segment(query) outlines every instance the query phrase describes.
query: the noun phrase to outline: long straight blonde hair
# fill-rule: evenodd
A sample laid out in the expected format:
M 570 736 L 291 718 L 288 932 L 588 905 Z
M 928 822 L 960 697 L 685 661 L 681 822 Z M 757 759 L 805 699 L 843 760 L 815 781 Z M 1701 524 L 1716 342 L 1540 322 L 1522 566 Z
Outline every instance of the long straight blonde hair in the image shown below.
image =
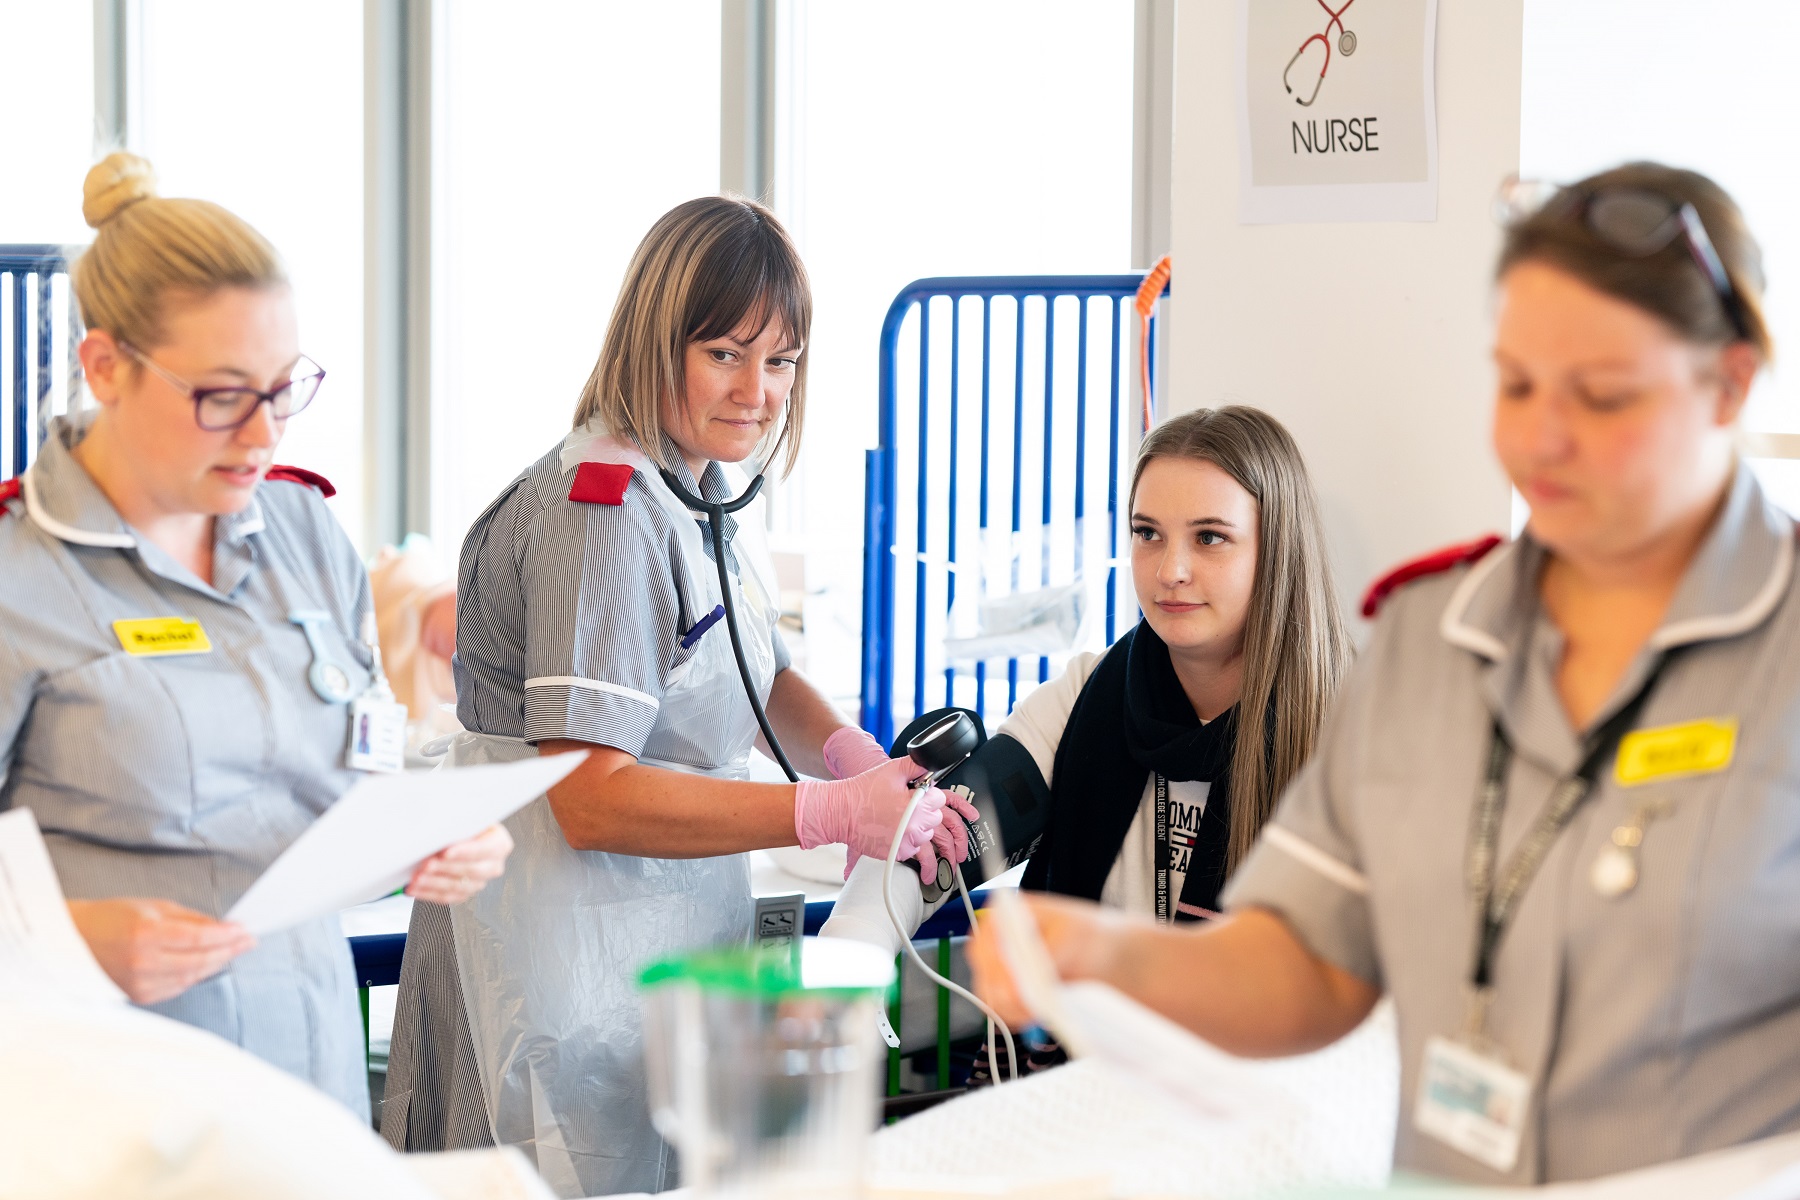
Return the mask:
M 1248 406 L 1196 410 L 1167 420 L 1150 431 L 1140 446 L 1132 481 L 1132 501 L 1145 467 L 1157 458 L 1176 457 L 1211 463 L 1229 475 L 1255 499 L 1259 512 L 1259 548 L 1244 637 L 1244 668 L 1236 738 L 1229 769 L 1230 829 L 1227 868 L 1231 872 L 1251 849 L 1284 788 L 1313 753 L 1323 721 L 1350 660 L 1351 644 L 1330 576 L 1316 497 L 1300 451 L 1288 431 L 1270 415 Z
M 662 403 L 685 397 L 685 354 L 688 343 L 734 334 L 747 325 L 759 332 L 773 321 L 794 345 L 803 347 L 810 333 L 811 293 L 803 263 L 784 228 L 769 210 L 742 197 L 714 196 L 685 201 L 658 219 L 633 253 L 598 358 L 573 417 L 577 428 L 599 415 L 612 433 L 632 436 L 647 455 L 664 467 Z M 796 462 L 804 420 L 807 355 L 795 362 L 793 383 L 784 411 L 758 455 L 786 475 Z

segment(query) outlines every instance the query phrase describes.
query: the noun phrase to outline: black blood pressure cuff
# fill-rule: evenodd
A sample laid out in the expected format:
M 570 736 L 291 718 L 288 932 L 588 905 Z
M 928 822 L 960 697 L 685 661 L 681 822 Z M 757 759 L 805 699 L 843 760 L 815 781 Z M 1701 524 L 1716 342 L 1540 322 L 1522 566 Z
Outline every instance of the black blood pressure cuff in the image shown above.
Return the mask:
M 981 744 L 966 760 L 939 781 L 940 789 L 957 791 L 978 811 L 979 819 L 969 826 L 969 854 L 961 868 L 964 881 L 970 888 L 988 880 L 982 861 L 989 848 L 996 849 L 1008 870 L 1028 858 L 1042 838 L 1050 812 L 1050 790 L 1030 753 L 1016 740 L 1003 734 L 988 739 L 983 731 Z M 889 755 L 902 758 L 908 741 L 954 712 L 963 712 L 982 730 L 981 720 L 972 710 L 944 708 L 923 714 L 899 733 Z M 945 819 L 962 819 L 946 808 Z

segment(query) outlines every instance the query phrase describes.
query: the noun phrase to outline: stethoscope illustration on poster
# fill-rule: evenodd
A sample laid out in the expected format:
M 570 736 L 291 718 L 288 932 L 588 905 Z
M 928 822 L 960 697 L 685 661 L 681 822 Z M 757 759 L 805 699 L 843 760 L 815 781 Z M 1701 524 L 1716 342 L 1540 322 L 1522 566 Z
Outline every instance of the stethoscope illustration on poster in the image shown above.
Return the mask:
M 1435 220 L 1437 163 L 1434 75 L 1436 0 L 1238 0 L 1238 100 L 1240 141 L 1240 220 L 1246 223 Z
M 1293 95 L 1296 103 L 1302 106 L 1311 106 L 1316 99 L 1332 62 L 1332 49 L 1335 44 L 1339 53 L 1346 57 L 1354 54 L 1358 43 L 1355 33 L 1345 28 L 1342 17 L 1356 0 L 1346 0 L 1339 9 L 1333 10 L 1325 0 L 1316 0 L 1329 18 L 1323 32 L 1313 33 L 1302 42 L 1284 69 L 1282 79 L 1284 88 Z M 1308 50 L 1316 45 L 1322 48 L 1323 55 L 1318 74 L 1314 80 L 1311 92 L 1303 98 L 1297 94 L 1288 77 Z

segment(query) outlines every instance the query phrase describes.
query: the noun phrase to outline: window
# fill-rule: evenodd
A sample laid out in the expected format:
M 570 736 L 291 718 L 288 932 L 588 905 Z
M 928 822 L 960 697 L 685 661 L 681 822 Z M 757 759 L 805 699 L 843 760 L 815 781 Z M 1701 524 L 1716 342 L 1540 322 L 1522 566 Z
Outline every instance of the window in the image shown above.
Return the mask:
M 30 5 L 22 2 L 0 3 L 0 21 L 10 46 L 55 49 L 51 52 L 14 53 L 0 75 L 0 106 L 15 118 L 8 123 L 6 153 L 9 166 L 26 167 L 6 173 L 0 191 L 0 244 L 79 244 L 91 236 L 81 215 L 80 184 L 90 164 L 93 118 L 92 6 L 87 4 Z M 35 400 L 39 383 L 35 335 L 28 333 L 24 351 L 27 376 L 22 397 L 13 396 L 16 347 L 13 340 L 16 295 L 12 276 L 0 278 L 0 419 L 0 477 L 11 476 L 16 459 L 14 405 L 23 401 L 27 416 L 27 454 L 33 454 L 40 434 Z M 71 353 L 64 357 L 71 299 L 65 278 L 53 281 L 49 310 L 55 351 L 49 369 L 50 413 L 66 411 L 69 380 L 79 368 Z M 39 323 L 37 287 L 26 285 L 24 321 L 26 328 L 35 332 Z
M 82 243 L 90 237 L 80 211 L 80 184 L 91 162 L 90 151 L 93 135 L 93 5 L 80 3 L 46 4 L 9 0 L 0 10 L 9 52 L 5 70 L 0 73 L 0 105 L 9 116 L 5 153 L 11 169 L 29 163 L 28 170 L 7 172 L 5 186 L 0 188 L 0 243 Z
M 1134 5 L 1128 0 L 929 0 L 882 6 L 795 0 L 787 37 L 788 118 L 779 121 L 776 203 L 799 243 L 814 286 L 815 314 L 809 366 L 810 402 L 802 466 L 784 489 L 774 543 L 806 548 L 808 672 L 834 697 L 853 697 L 859 689 L 860 557 L 842 549 L 862 545 L 863 449 L 876 442 L 878 334 L 889 302 L 906 283 L 923 276 L 953 274 L 1120 272 L 1148 264 L 1131 264 Z
M 656 218 L 679 201 L 716 192 L 719 178 L 720 12 L 719 0 L 663 0 L 655 4 L 542 3 L 523 7 L 455 0 L 448 7 L 442 218 L 443 376 L 435 381 L 433 416 L 433 530 L 451 554 L 469 524 L 508 481 L 568 432 L 581 387 L 592 370 L 629 256 Z
M 314 404 L 290 423 L 278 457 L 328 475 L 339 491 L 331 506 L 354 541 L 363 541 L 363 7 L 359 0 L 272 0 L 250 5 L 226 0 L 145 0 L 143 60 L 144 152 L 157 169 L 162 195 L 199 197 L 222 204 L 253 224 L 281 253 L 295 288 L 302 349 L 327 369 L 328 379 Z
M 1526 0 L 1521 133 L 1521 175 L 1567 181 L 1623 161 L 1648 158 L 1705 172 L 1735 196 L 1761 245 L 1769 287 L 1766 304 L 1779 356 L 1800 352 L 1800 229 L 1790 217 L 1800 206 L 1800 169 L 1771 142 L 1772 122 L 1792 107 L 1789 52 L 1800 36 L 1800 8 L 1784 0 L 1739 0 L 1731 4 L 1657 6 L 1650 20 L 1643 5 L 1622 0 L 1588 0 L 1583 4 Z M 1751 460 L 1765 484 L 1790 511 L 1800 511 L 1800 459 L 1800 402 L 1792 374 L 1778 367 L 1762 378 L 1744 418 L 1755 448 L 1783 456 Z

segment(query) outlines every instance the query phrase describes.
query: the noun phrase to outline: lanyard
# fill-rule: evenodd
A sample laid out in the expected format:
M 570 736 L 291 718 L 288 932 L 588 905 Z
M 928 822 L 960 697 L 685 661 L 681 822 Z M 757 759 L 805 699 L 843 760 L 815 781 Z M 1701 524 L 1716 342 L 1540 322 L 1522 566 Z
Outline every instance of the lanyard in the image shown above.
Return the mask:
M 1154 877 L 1156 920 L 1161 924 L 1169 924 L 1171 917 L 1171 902 L 1170 889 L 1172 870 L 1172 850 L 1170 838 L 1169 807 L 1169 791 L 1167 779 L 1158 772 L 1153 775 L 1154 780 L 1155 832 L 1155 870 Z
M 1478 1034 L 1485 1019 L 1486 1002 L 1491 997 L 1494 954 L 1522 896 L 1535 877 L 1554 842 L 1592 792 L 1602 766 L 1635 723 L 1669 660 L 1665 655 L 1635 695 L 1599 728 L 1575 774 L 1559 782 L 1526 838 L 1496 879 L 1495 873 L 1499 827 L 1506 801 L 1506 776 L 1512 749 L 1498 720 L 1493 722 L 1485 781 L 1474 814 L 1466 869 L 1469 889 L 1478 902 L 1480 917 L 1472 975 L 1473 1001 L 1470 1017 L 1471 1034 Z

